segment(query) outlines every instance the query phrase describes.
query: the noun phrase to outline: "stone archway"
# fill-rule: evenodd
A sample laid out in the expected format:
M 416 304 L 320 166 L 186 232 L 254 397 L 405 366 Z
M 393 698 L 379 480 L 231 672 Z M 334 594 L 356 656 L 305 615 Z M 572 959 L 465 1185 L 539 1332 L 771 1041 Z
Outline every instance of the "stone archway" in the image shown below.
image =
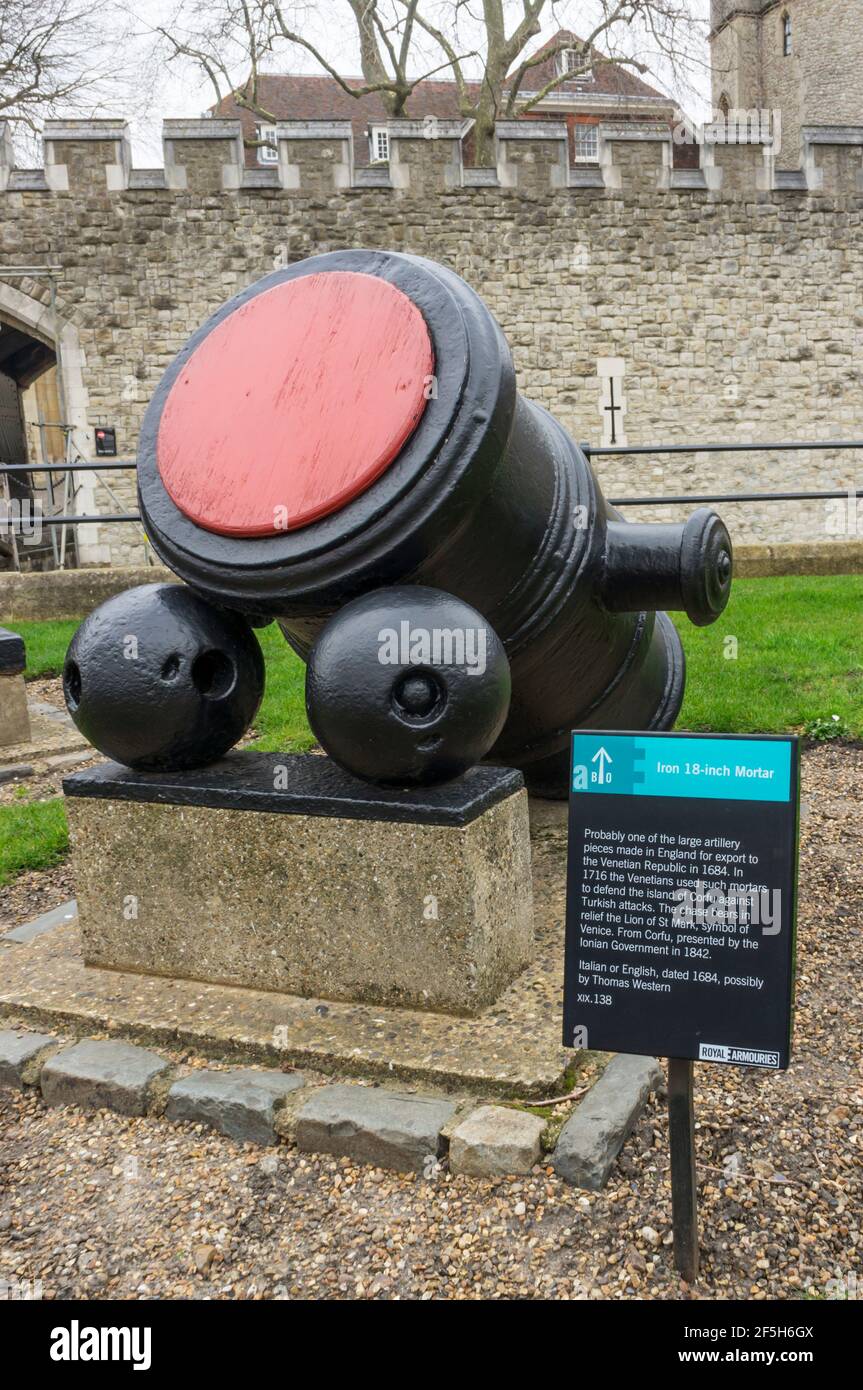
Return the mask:
M 42 340 L 54 350 L 61 386 L 61 399 L 64 405 L 66 422 L 71 426 L 71 436 L 77 454 L 84 460 L 90 461 L 88 414 L 89 398 L 83 375 L 84 357 L 76 327 L 49 305 L 2 279 L 3 271 L 0 267 L 0 318 Z M 98 563 L 103 557 L 103 547 L 99 546 L 98 527 L 81 527 L 77 538 L 79 563 Z M 82 474 L 76 499 L 76 512 L 83 514 L 93 514 L 96 506 L 92 475 Z

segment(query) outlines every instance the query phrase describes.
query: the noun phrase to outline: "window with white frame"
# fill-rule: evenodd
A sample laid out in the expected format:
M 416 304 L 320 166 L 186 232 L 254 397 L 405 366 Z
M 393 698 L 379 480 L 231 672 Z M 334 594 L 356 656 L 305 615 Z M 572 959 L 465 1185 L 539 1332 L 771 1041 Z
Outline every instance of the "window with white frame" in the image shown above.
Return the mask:
M 578 82 L 587 82 L 592 81 L 592 69 L 586 65 L 586 55 L 581 49 L 569 48 L 561 51 L 557 56 L 557 72 L 559 77 L 570 73 Z
M 257 159 L 259 164 L 272 165 L 278 163 L 278 144 L 276 134 L 276 126 L 272 124 L 261 124 L 256 127 L 256 139 L 265 143 L 257 145 Z
M 793 42 L 792 21 L 789 13 L 785 12 L 782 17 L 782 30 L 783 56 L 790 56 L 793 51 Z
M 581 163 L 598 162 L 598 125 L 578 122 L 574 127 L 574 155 L 575 161 Z
M 369 131 L 370 143 L 370 157 L 372 163 L 386 163 L 389 159 L 388 133 L 386 126 L 372 126 Z

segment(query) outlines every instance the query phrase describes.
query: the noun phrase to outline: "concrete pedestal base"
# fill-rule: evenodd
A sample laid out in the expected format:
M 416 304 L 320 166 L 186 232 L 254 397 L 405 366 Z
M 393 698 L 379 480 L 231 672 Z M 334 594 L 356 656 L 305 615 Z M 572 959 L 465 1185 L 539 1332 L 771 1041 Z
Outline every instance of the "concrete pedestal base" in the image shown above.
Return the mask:
M 0 627 L 0 748 L 27 742 L 31 736 L 23 672 L 25 667 L 25 650 L 23 640 L 16 634 Z
M 531 960 L 533 939 L 528 810 L 520 774 L 497 768 L 476 768 L 449 786 L 408 793 L 371 788 L 346 775 L 324 757 L 234 753 L 214 767 L 186 774 L 141 774 L 107 763 L 65 780 L 84 959 L 90 965 L 324 998 L 472 1014 L 491 1004 Z
M 26 689 L 23 675 L 0 675 L 0 748 L 26 743 L 30 740 L 30 724 L 27 706 Z

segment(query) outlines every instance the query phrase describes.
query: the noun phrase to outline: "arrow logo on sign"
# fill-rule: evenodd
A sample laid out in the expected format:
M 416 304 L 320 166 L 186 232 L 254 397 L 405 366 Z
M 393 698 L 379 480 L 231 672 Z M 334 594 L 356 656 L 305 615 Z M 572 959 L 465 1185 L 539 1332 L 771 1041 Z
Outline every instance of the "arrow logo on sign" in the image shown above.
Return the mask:
M 606 771 L 606 766 L 611 764 L 613 760 L 604 747 L 601 747 L 593 756 L 591 761 L 595 762 L 599 759 L 598 779 L 599 784 L 603 784 L 611 778 Z

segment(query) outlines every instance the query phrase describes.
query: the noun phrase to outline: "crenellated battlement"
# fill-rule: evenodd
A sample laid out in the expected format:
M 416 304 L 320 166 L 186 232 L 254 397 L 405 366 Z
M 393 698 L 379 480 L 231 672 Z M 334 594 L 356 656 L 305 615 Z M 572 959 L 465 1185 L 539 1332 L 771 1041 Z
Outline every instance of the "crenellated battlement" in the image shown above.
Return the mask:
M 240 122 L 220 119 L 166 120 L 163 124 L 164 167 L 138 170 L 132 164 L 128 126 L 122 120 L 46 121 L 43 138 L 43 168 L 16 168 L 8 125 L 0 120 L 0 192 L 82 193 L 96 191 L 119 193 L 158 189 L 208 194 L 280 189 L 297 196 L 326 197 L 334 193 L 376 188 L 416 197 L 457 189 L 495 188 L 532 195 L 592 189 L 614 196 L 697 191 L 733 198 L 768 192 L 791 194 L 854 194 L 863 192 L 863 126 L 811 126 L 803 128 L 800 169 L 777 169 L 771 134 L 707 126 L 699 136 L 699 168 L 675 169 L 673 131 L 661 122 L 604 122 L 598 126 L 598 164 L 570 166 L 567 127 L 563 121 L 503 121 L 496 126 L 496 166 L 475 168 L 464 163 L 465 140 L 471 121 L 401 120 L 388 122 L 390 164 L 366 167 L 355 164 L 352 128 L 348 121 L 284 122 L 276 125 L 277 164 L 247 168 Z
M 491 167 L 472 167 L 470 121 L 390 121 L 388 164 L 362 166 L 348 121 L 282 122 L 276 127 L 277 160 L 252 167 L 236 120 L 166 120 L 162 166 L 136 168 L 122 121 L 57 121 L 46 124 L 42 168 L 16 168 L 8 128 L 0 120 L 0 321 L 57 349 L 74 446 L 85 460 L 95 458 L 95 429 L 111 427 L 120 459 L 133 458 L 144 411 L 169 361 L 220 304 L 274 270 L 315 254 L 359 247 L 401 250 L 449 265 L 481 293 L 511 342 L 520 390 L 556 415 L 575 438 L 600 442 L 608 428 L 609 363 L 615 365 L 615 398 L 628 442 L 857 438 L 863 422 L 863 387 L 859 373 L 860 307 L 863 297 L 863 127 L 804 126 L 799 168 L 781 168 L 770 129 L 755 119 L 700 132 L 698 167 L 675 165 L 675 132 L 661 122 L 606 122 L 598 127 L 598 162 L 572 165 L 566 124 L 561 120 L 500 122 Z M 604 458 L 601 479 L 609 497 L 748 491 L 755 475 L 763 491 L 859 487 L 859 458 L 801 452 L 793 455 Z M 790 503 L 722 508 L 737 540 L 769 542 L 826 535 L 823 506 Z M 88 562 L 143 563 L 141 529 L 124 523 L 81 528 Z M 82 475 L 76 505 L 81 514 L 135 510 L 134 474 Z M 23 413 L 38 458 L 37 412 L 31 401 Z M 674 520 L 673 509 L 658 509 L 631 519 Z

